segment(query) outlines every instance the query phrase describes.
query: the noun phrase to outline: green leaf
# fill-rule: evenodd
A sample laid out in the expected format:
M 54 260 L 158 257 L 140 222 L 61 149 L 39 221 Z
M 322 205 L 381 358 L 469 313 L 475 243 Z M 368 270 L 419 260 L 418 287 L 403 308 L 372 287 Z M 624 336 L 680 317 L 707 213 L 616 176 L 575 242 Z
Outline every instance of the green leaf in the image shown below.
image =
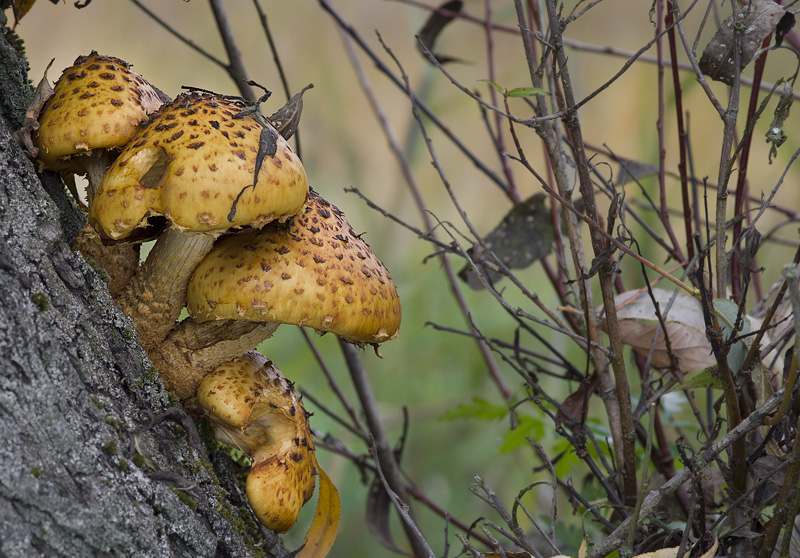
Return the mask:
M 498 84 L 487 79 L 482 79 L 478 81 L 482 81 L 487 83 L 496 90 L 496 91 L 505 96 L 506 94 L 506 89 L 501 86 Z
M 506 95 L 509 97 L 513 97 L 517 98 L 526 97 L 537 95 L 546 95 L 548 92 L 540 88 L 527 87 L 525 88 L 515 88 L 508 91 Z
M 735 332 L 734 326 L 738 313 L 738 305 L 731 301 L 719 298 L 714 300 L 714 307 L 718 316 L 718 321 L 720 325 L 724 338 L 727 339 L 732 336 L 736 337 L 750 333 L 751 329 L 750 321 L 746 315 L 742 315 L 743 323 L 741 331 Z M 729 367 L 734 374 L 740 371 L 746 357 L 748 351 L 748 347 L 742 339 L 731 346 L 727 359 Z
M 528 444 L 527 436 L 536 439 L 541 438 L 543 434 L 543 426 L 540 420 L 527 416 L 519 416 L 515 429 L 507 431 L 503 437 L 503 441 L 498 449 L 500 453 L 508 453 Z
M 471 404 L 461 404 L 456 408 L 445 413 L 439 420 L 476 419 L 488 421 L 492 421 L 501 419 L 507 415 L 508 409 L 506 406 L 493 404 L 481 398 L 474 397 Z

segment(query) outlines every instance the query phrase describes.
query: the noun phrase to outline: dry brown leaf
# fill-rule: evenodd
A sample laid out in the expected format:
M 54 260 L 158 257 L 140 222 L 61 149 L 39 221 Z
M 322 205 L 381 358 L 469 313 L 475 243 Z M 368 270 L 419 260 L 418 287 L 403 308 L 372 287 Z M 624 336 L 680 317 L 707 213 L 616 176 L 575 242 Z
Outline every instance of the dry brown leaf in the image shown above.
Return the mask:
M 672 548 L 667 548 L 634 556 L 633 558 L 677 558 L 679 549 L 681 547 L 674 547 Z M 714 542 L 710 548 L 698 558 L 713 558 L 718 547 L 718 542 L 715 538 Z M 687 549 L 683 557 L 689 557 L 689 549 Z
M 700 370 L 713 366 L 716 362 L 705 334 L 705 325 L 700 302 L 692 296 L 679 292 L 667 316 L 666 327 L 673 353 L 678 359 L 678 367 L 681 372 Z M 633 347 L 638 353 L 647 356 L 655 334 L 661 329 L 652 300 L 646 290 L 636 290 L 625 292 L 615 297 L 621 342 Z M 652 363 L 658 367 L 670 367 L 671 363 L 667 352 L 664 334 L 660 332 L 655 347 Z M 674 292 L 653 287 L 653 295 L 663 315 Z M 606 331 L 605 318 L 601 325 Z
M 699 63 L 700 70 L 711 79 L 732 85 L 736 74 L 734 63 L 734 38 L 738 35 L 740 43 L 739 54 L 739 70 L 743 69 L 753 58 L 765 39 L 774 31 L 786 14 L 786 8 L 771 0 L 762 0 L 742 7 L 737 11 L 735 23 L 733 15 L 725 20 L 704 51 Z
M 39 124 L 38 117 L 46 103 L 55 93 L 47 77 L 47 73 L 54 61 L 52 58 L 50 62 L 46 67 L 42 78 L 36 88 L 31 101 L 26 112 L 22 128 L 15 132 L 14 136 L 27 150 L 34 157 L 38 156 L 39 149 L 34 145 L 32 136 L 39 128 Z
M 314 518 L 305 538 L 304 545 L 296 554 L 297 558 L 323 558 L 327 556 L 336 538 L 341 514 L 341 507 L 338 492 L 335 486 L 321 467 L 317 465 L 320 477 L 318 500 Z

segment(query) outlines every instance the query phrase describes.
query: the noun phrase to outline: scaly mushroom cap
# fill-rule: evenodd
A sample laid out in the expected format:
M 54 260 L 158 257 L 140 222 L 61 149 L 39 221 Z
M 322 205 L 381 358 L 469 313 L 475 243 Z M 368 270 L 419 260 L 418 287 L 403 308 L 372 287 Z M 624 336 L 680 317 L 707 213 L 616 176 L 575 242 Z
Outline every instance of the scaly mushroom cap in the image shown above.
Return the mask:
M 234 117 L 247 107 L 243 102 L 211 94 L 191 92 L 181 95 L 155 113 L 139 130 L 108 171 L 90 208 L 90 220 L 102 235 L 115 239 L 125 238 L 136 228 L 146 225 L 148 215 L 163 215 L 179 228 L 200 232 L 216 231 L 247 225 L 259 227 L 271 221 L 295 214 L 303 207 L 308 189 L 307 177 L 299 159 L 282 137 L 265 120 L 263 125 L 250 115 Z M 253 186 L 260 146 L 262 164 Z
M 72 66 L 66 69 L 55 85 L 54 94 L 45 105 L 39 116 L 40 126 L 35 138 L 39 152 L 38 157 L 45 167 L 55 170 L 67 170 L 79 173 L 83 172 L 80 166 L 69 160 L 76 155 L 89 154 L 92 150 L 118 148 L 126 144 L 141 123 L 162 104 L 157 92 L 142 76 L 131 70 L 127 63 L 117 58 L 101 55 L 93 51 L 90 55 L 77 58 Z
M 195 270 L 187 289 L 187 307 L 197 322 L 221 319 L 234 319 L 292 324 L 310 327 L 322 332 L 331 332 L 355 344 L 380 343 L 397 337 L 401 319 L 401 310 L 396 288 L 388 272 L 363 240 L 356 235 L 339 210 L 312 190 L 305 210 L 286 224 L 272 224 L 259 231 L 242 232 L 220 240 Z
M 241 450 L 253 458 L 253 465 L 246 482 L 246 491 L 249 503 L 260 521 L 269 528 L 280 533 L 287 531 L 296 521 L 301 508 L 311 497 L 315 488 L 316 464 L 313 440 L 308 421 L 308 415 L 290 383 L 273 364 L 259 353 L 253 351 L 220 366 L 205 378 L 198 389 L 197 396 L 199 402 L 209 415 L 218 439 Z

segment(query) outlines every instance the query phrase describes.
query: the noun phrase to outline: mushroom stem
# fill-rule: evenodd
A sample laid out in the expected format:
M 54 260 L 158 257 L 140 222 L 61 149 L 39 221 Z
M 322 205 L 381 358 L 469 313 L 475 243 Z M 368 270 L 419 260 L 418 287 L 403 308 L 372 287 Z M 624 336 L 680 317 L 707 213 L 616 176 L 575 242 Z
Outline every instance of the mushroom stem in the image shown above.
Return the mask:
M 263 323 L 233 320 L 225 320 L 208 323 L 197 323 L 190 317 L 181 322 L 170 332 L 165 340 L 149 352 L 150 359 L 159 371 L 167 389 L 175 393 L 189 411 L 197 408 L 195 397 L 198 387 L 205 376 L 223 363 L 231 360 L 256 347 L 271 336 L 278 327 L 277 323 Z
M 141 344 L 148 352 L 160 344 L 171 330 L 185 305 L 186 289 L 189 278 L 194 269 L 210 250 L 217 235 L 206 233 L 193 233 L 182 231 L 174 227 L 170 227 L 160 235 L 141 268 L 117 302 L 120 307 L 133 321 L 137 329 Z
M 93 199 L 100 185 L 108 170 L 115 160 L 119 152 L 101 149 L 95 149 L 91 153 L 81 156 L 80 162 L 84 169 L 88 183 L 86 192 L 87 206 L 90 206 Z
M 128 285 L 139 267 L 140 244 L 125 243 L 108 246 L 103 245 L 98 235 L 91 226 L 85 225 L 79 232 L 72 245 L 72 249 L 79 252 L 86 258 L 92 260 L 108 274 L 108 290 L 115 301 Z

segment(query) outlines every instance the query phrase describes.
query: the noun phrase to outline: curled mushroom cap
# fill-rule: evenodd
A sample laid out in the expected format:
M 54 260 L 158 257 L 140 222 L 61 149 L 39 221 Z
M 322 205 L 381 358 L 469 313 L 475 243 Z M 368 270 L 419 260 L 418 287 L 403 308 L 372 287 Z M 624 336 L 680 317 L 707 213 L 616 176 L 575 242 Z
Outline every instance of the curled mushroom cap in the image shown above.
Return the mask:
M 140 129 L 121 153 L 105 177 L 90 210 L 90 220 L 102 235 L 115 239 L 125 238 L 138 227 L 144 226 L 149 215 L 163 215 L 177 228 L 198 232 L 219 231 L 238 226 L 250 225 L 259 227 L 273 220 L 295 214 L 303 207 L 308 189 L 307 177 L 299 159 L 286 142 L 266 121 L 257 121 L 252 115 L 243 113 L 247 106 L 236 99 L 204 93 L 191 92 L 181 95 L 155 113 Z
M 253 351 L 220 366 L 205 378 L 198 389 L 197 398 L 212 422 L 218 439 L 241 450 L 253 458 L 253 465 L 246 482 L 246 491 L 249 503 L 259 520 L 267 527 L 279 533 L 288 531 L 296 521 L 301 508 L 313 495 L 317 471 L 313 440 L 308 421 L 308 416 L 292 385 L 271 362 L 257 352 Z
M 73 172 L 83 172 L 83 167 L 74 160 L 74 156 L 88 154 L 94 150 L 118 148 L 126 144 L 138 127 L 162 102 L 157 92 L 142 76 L 131 70 L 127 63 L 117 58 L 101 55 L 94 51 L 87 56 L 78 57 L 72 66 L 66 69 L 55 85 L 53 96 L 48 100 L 39 116 L 39 129 L 36 135 L 36 144 L 39 149 L 38 159 L 48 168 L 55 170 L 69 170 Z
M 220 319 L 236 319 L 294 324 L 313 328 L 320 332 L 331 332 L 355 344 L 379 343 L 395 338 L 400 330 L 401 310 L 396 288 L 387 270 L 345 220 L 340 211 L 312 190 L 304 211 L 285 224 L 273 224 L 259 231 L 249 231 L 220 239 L 194 272 L 187 290 L 187 307 L 197 322 Z

